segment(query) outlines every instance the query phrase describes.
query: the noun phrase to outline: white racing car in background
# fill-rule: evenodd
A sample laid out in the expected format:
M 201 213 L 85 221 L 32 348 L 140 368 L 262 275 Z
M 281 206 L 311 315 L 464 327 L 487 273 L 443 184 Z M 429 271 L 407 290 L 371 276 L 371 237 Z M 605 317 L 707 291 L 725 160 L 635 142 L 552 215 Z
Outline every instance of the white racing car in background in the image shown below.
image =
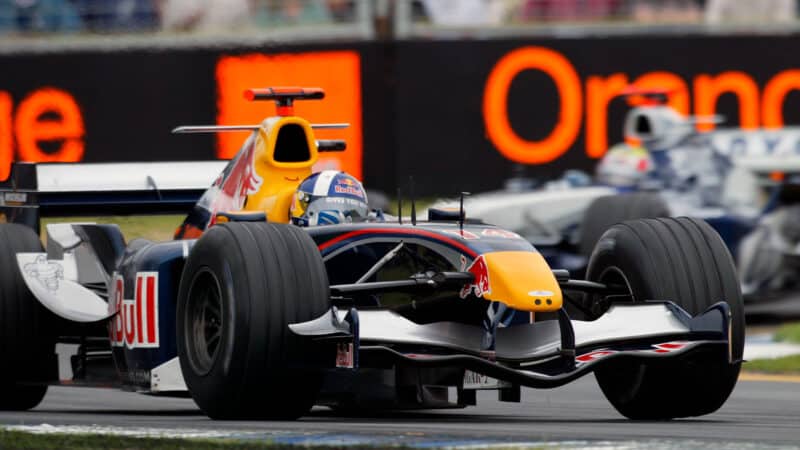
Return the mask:
M 720 122 L 720 117 L 685 117 L 666 105 L 666 93 L 661 91 L 638 91 L 630 93 L 648 100 L 629 112 L 624 125 L 625 142 L 612 147 L 598 164 L 595 178 L 570 170 L 561 179 L 549 182 L 539 189 L 509 189 L 472 196 L 465 202 L 469 215 L 517 232 L 533 243 L 555 265 L 580 273 L 586 266 L 590 252 L 603 232 L 615 223 L 638 218 L 670 216 L 690 216 L 704 219 L 721 234 L 736 261 L 745 297 L 748 301 L 787 297 L 800 282 L 800 178 L 793 174 L 800 173 L 800 128 L 787 127 L 779 130 L 747 130 L 722 128 L 707 132 L 698 131 L 696 125 L 701 122 Z M 434 207 L 456 206 L 441 202 Z M 512 187 L 525 183 L 511 182 Z

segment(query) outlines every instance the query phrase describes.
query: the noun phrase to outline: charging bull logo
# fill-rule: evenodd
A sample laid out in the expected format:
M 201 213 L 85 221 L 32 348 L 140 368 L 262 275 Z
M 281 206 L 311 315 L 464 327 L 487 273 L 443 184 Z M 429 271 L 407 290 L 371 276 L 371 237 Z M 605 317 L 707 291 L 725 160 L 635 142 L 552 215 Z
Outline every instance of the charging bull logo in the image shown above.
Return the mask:
M 210 188 L 204 193 L 175 234 L 175 239 L 184 239 L 199 238 L 203 231 L 215 223 L 217 212 L 241 210 L 246 202 L 247 196 L 258 192 L 261 187 L 263 180 L 256 170 L 254 157 L 255 147 L 252 137 L 245 144 L 241 151 L 226 167 Z
M 222 189 L 225 193 L 233 198 L 235 203 L 243 205 L 246 197 L 251 194 L 257 193 L 263 183 L 263 179 L 259 176 L 255 168 L 255 145 L 250 145 L 234 165 L 226 180 L 224 181 Z
M 472 283 L 465 285 L 460 292 L 460 297 L 465 298 L 471 293 L 480 298 L 491 291 L 488 267 L 484 258 L 483 255 L 479 255 L 466 270 L 474 275 L 474 279 Z M 462 260 L 462 264 L 465 265 L 466 260 Z
M 159 348 L 158 303 L 158 272 L 139 272 L 136 276 L 135 294 L 133 300 L 124 299 L 124 282 L 122 276 L 117 276 L 114 281 L 112 296 L 117 313 L 110 325 L 111 342 L 113 346 L 133 348 Z
M 220 190 L 217 198 L 212 199 L 210 210 L 214 213 L 227 210 L 237 210 L 243 208 L 247 196 L 258 192 L 263 182 L 255 168 L 255 146 L 252 140 L 248 140 L 240 154 L 229 164 L 215 184 Z

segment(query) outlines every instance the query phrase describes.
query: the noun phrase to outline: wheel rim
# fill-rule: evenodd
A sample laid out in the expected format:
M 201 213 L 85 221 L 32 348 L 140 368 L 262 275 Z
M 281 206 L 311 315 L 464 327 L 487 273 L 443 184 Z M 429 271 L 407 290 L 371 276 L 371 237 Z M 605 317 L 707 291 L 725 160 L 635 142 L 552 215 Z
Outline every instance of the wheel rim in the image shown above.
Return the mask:
M 216 276 L 205 267 L 194 278 L 188 295 L 187 318 L 185 325 L 185 332 L 188 358 L 194 372 L 198 375 L 206 375 L 212 368 L 218 356 L 222 342 L 224 329 L 224 322 L 221 290 Z

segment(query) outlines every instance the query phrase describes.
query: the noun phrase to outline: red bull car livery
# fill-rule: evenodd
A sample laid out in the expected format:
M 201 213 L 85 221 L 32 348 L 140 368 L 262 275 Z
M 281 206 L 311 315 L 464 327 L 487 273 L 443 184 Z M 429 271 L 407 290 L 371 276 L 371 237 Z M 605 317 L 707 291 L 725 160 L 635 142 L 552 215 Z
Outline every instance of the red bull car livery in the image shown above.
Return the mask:
M 379 210 L 335 224 L 301 227 L 291 223 L 300 183 L 310 177 L 319 152 L 344 150 L 343 142 L 316 140 L 313 129 L 340 127 L 344 124 L 313 124 L 292 114 L 294 100 L 323 98 L 319 89 L 273 88 L 247 91 L 247 99 L 277 101 L 279 114 L 256 125 L 180 127 L 179 132 L 250 132 L 241 150 L 202 195 L 148 173 L 144 184 L 125 190 L 94 192 L 91 197 L 45 188 L 47 166 L 16 165 L 10 179 L 0 186 L 5 200 L 0 209 L 7 222 L 0 228 L 0 297 L 0 356 L 6 368 L 0 387 L 0 409 L 25 409 L 37 406 L 51 384 L 110 386 L 156 395 L 191 396 L 211 418 L 298 418 L 318 404 L 339 410 L 374 409 L 455 408 L 476 404 L 477 390 L 496 389 L 502 401 L 519 401 L 521 387 L 553 388 L 593 372 L 603 393 L 620 413 L 632 419 L 666 419 L 707 414 L 719 409 L 735 386 L 741 363 L 744 335 L 741 294 L 731 259 L 720 237 L 705 222 L 687 218 L 643 219 L 615 225 L 601 237 L 590 258 L 585 279 L 573 279 L 568 271 L 550 267 L 536 248 L 517 234 L 467 217 L 463 210 L 429 210 L 426 218 L 393 217 Z M 117 210 L 191 211 L 172 242 L 126 241 L 117 226 L 80 223 L 49 224 L 45 250 L 36 232 L 39 214 L 73 209 Z M 327 191 L 367 199 L 360 184 L 344 177 Z

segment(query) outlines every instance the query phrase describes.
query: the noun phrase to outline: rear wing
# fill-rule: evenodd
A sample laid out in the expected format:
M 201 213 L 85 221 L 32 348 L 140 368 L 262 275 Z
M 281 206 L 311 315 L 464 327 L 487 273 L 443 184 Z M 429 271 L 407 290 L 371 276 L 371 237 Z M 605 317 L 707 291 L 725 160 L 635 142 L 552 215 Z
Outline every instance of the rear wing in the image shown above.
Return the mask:
M 39 231 L 39 217 L 150 214 L 187 214 L 223 170 L 228 161 L 205 161 L 201 162 L 112 163 L 13 163 L 8 180 L 0 181 L 0 222 L 7 222 L 25 224 Z

